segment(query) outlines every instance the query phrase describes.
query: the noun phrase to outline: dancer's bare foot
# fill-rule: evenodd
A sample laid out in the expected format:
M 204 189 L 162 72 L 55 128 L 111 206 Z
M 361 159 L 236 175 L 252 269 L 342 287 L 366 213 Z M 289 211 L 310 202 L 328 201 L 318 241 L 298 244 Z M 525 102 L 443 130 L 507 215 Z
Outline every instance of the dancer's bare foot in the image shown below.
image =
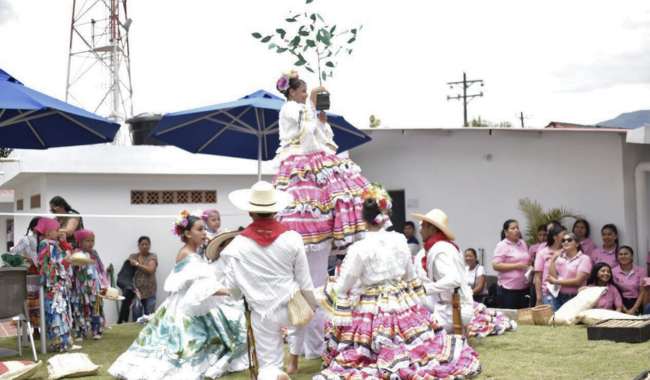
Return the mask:
M 299 357 L 296 355 L 290 354 L 289 361 L 287 367 L 287 374 L 292 375 L 298 372 L 298 361 Z

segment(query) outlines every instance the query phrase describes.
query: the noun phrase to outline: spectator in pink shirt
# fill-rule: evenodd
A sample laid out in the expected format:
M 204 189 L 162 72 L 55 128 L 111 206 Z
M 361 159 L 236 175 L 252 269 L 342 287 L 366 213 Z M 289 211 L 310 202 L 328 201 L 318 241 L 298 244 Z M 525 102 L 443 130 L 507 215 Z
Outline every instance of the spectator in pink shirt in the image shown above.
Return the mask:
M 613 280 L 622 293 L 624 307 L 624 311 L 629 314 L 636 315 L 642 308 L 642 299 L 640 295 L 643 279 L 648 276 L 645 268 L 635 265 L 633 260 L 634 252 L 632 248 L 628 246 L 622 246 L 618 248 L 617 260 L 618 266 L 612 269 Z
M 594 251 L 598 248 L 590 237 L 590 225 L 587 220 L 579 218 L 575 222 L 572 228 L 572 232 L 577 236 L 582 252 L 593 260 Z
M 536 243 L 529 247 L 529 254 L 533 262 L 534 262 L 537 252 L 546 246 L 548 225 L 541 225 L 537 227 L 536 239 Z
M 547 287 L 547 279 L 549 274 L 550 264 L 550 260 L 553 255 L 561 253 L 562 247 L 562 238 L 566 231 L 564 227 L 556 221 L 548 224 L 548 230 L 546 246 L 538 251 L 534 264 L 535 278 L 534 280 L 536 296 L 536 305 L 545 304 L 553 306 L 554 302 L 552 297 Z
M 585 285 L 586 281 L 592 270 L 592 264 L 590 259 L 580 251 L 580 246 L 574 233 L 565 233 L 562 239 L 562 249 L 561 253 L 554 253 L 550 260 L 548 282 L 555 285 L 559 285 L 560 289 L 557 297 L 554 297 L 554 310 L 558 309 L 565 303 L 576 295 L 579 288 Z
M 593 263 L 604 262 L 608 263 L 612 268 L 618 265 L 616 259 L 616 253 L 617 253 L 619 244 L 617 227 L 613 224 L 606 224 L 601 229 L 601 235 L 603 243 L 603 246 L 595 249 L 592 258 Z
M 594 265 L 587 283 L 590 286 L 595 286 L 606 287 L 607 289 L 603 295 L 599 299 L 595 307 L 601 309 L 615 310 L 619 312 L 623 312 L 623 303 L 619 288 L 613 283 L 612 268 L 606 263 L 601 262 Z
M 530 258 L 526 244 L 521 238 L 519 226 L 517 221 L 513 219 L 509 219 L 504 223 L 501 235 L 502 240 L 496 246 L 492 262 L 493 269 L 498 272 L 497 305 L 502 308 L 517 309 L 529 307 L 529 300 L 527 296 L 529 292 L 528 281 L 526 277 L 526 273 L 530 265 Z

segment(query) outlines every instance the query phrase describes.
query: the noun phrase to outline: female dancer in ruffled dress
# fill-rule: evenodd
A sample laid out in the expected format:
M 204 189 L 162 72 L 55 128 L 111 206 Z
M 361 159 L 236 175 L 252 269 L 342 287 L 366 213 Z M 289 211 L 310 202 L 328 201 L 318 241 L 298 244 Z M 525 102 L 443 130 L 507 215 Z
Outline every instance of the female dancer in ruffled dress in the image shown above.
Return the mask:
M 105 320 L 104 315 L 102 297 L 101 299 L 102 290 L 108 288 L 109 282 L 103 263 L 94 247 L 95 241 L 95 236 L 93 232 L 89 230 L 84 229 L 75 231 L 74 236 L 80 251 L 86 254 L 93 262 L 85 265 L 73 266 L 73 288 L 71 300 L 75 332 L 77 339 L 82 339 L 91 336 L 97 340 L 102 338 Z
M 68 253 L 64 248 L 72 249 L 72 246 L 61 248 L 68 243 L 58 241 L 59 222 L 54 219 L 41 217 L 35 228 L 39 238 L 38 252 L 40 271 L 45 298 L 44 303 L 47 337 L 51 351 L 68 351 L 72 346 L 71 335 L 72 321 L 70 304 L 71 276 L 69 268 L 70 264 L 67 260 Z
M 220 307 L 221 299 L 217 296 L 228 294 L 220 285 L 214 267 L 196 253 L 205 238 L 204 224 L 200 217 L 194 216 L 184 211 L 176 222 L 174 230 L 185 244 L 178 254 L 175 267 L 166 280 L 164 290 L 171 293 L 155 312 L 151 319 L 127 351 L 118 358 L 109 369 L 110 374 L 119 378 L 133 380 L 153 380 L 160 379 L 193 380 L 219 377 L 228 372 L 247 369 L 247 362 L 238 358 L 247 356 L 245 318 L 241 310 L 228 307 Z
M 362 207 L 361 194 L 369 185 L 358 166 L 349 159 L 338 157 L 336 153 L 337 147 L 333 140 L 333 131 L 328 123 L 326 114 L 315 110 L 316 94 L 325 89 L 321 87 L 313 89 L 308 100 L 306 83 L 298 77 L 296 71 L 282 75 L 275 86 L 287 99 L 279 114 L 279 129 L 280 145 L 276 156 L 281 161 L 279 172 L 275 179 L 276 188 L 291 194 L 294 200 L 289 207 L 279 214 L 279 220 L 290 229 L 300 233 L 304 240 L 312 280 L 315 287 L 322 286 L 326 283 L 328 261 L 332 248 L 341 250 L 362 237 L 367 227 L 361 215 Z M 289 342 L 291 357 L 287 372 L 292 375 L 297 369 L 298 355 L 313 358 L 319 357 L 323 350 L 322 337 L 323 318 L 320 310 L 307 327 L 290 330 Z
M 394 232 L 387 232 L 383 228 L 391 208 L 390 199 L 384 189 L 374 186 L 367 193 L 363 208 L 363 215 L 369 230 L 365 239 L 354 244 L 349 248 L 338 279 L 326 285 L 323 306 L 331 316 L 326 335 L 326 352 L 324 356 L 323 370 L 314 379 L 348 379 L 352 378 L 397 379 L 462 378 L 480 373 L 478 354 L 470 347 L 462 336 L 449 334 L 437 325 L 432 314 L 421 304 L 425 295 L 424 289 L 414 270 L 410 251 L 404 236 Z

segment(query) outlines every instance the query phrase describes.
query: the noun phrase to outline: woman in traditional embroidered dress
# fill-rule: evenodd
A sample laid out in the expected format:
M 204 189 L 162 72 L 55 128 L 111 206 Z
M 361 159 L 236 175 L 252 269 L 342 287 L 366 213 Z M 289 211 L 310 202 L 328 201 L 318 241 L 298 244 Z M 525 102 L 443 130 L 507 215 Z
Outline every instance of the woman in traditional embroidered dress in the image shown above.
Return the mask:
M 200 217 L 190 215 L 184 210 L 175 224 L 174 230 L 185 244 L 178 254 L 175 267 L 165 281 L 164 290 L 171 293 L 156 311 L 129 349 L 118 358 L 109 369 L 109 374 L 122 379 L 145 380 L 167 379 L 188 380 L 220 377 L 229 371 L 239 371 L 247 368 L 247 362 L 238 358 L 246 353 L 246 335 L 245 320 L 242 310 L 221 306 L 221 299 L 217 296 L 228 294 L 221 286 L 214 267 L 196 253 L 205 238 L 204 224 Z
M 403 235 L 383 230 L 391 205 L 389 196 L 383 189 L 373 186 L 364 203 L 363 216 L 368 225 L 368 232 L 365 239 L 354 244 L 349 248 L 338 279 L 326 285 L 323 306 L 332 317 L 326 332 L 326 351 L 324 355 L 324 369 L 314 379 L 334 379 L 365 378 L 396 379 L 457 378 L 475 375 L 481 370 L 478 356 L 462 336 L 447 334 L 435 321 L 430 311 L 421 305 L 425 294 L 421 281 L 416 277 L 410 251 Z
M 71 278 L 69 264 L 67 260 L 68 253 L 61 247 L 66 243 L 57 241 L 59 234 L 58 230 L 61 225 L 54 219 L 44 217 L 39 219 L 35 231 L 39 234 L 40 240 L 38 247 L 40 272 L 44 289 L 45 299 L 44 304 L 47 335 L 47 339 L 51 351 L 68 351 L 72 345 L 70 333 L 71 333 L 72 321 L 70 306 L 69 302 L 70 298 Z
M 363 237 L 366 227 L 361 215 L 363 202 L 360 196 L 369 183 L 361 174 L 360 168 L 349 159 L 336 156 L 337 147 L 333 140 L 334 135 L 324 112 L 315 111 L 316 95 L 323 87 L 314 88 L 308 98 L 306 83 L 298 77 L 297 73 L 292 71 L 279 79 L 275 87 L 288 99 L 279 113 L 279 131 L 280 145 L 276 156 L 280 161 L 280 168 L 274 183 L 277 189 L 291 194 L 294 200 L 286 209 L 278 214 L 279 220 L 290 229 L 299 232 L 303 238 L 314 287 L 322 286 L 326 283 L 328 261 L 332 248 L 341 250 Z M 291 357 L 287 372 L 291 374 L 297 370 L 298 354 L 314 359 L 322 354 L 322 335 L 323 317 L 321 311 L 317 311 L 315 318 L 304 328 L 290 329 L 289 342 Z
M 91 336 L 97 340 L 102 338 L 105 320 L 101 295 L 103 290 L 109 287 L 109 283 L 104 266 L 96 250 L 94 250 L 95 236 L 93 232 L 89 230 L 82 229 L 75 232 L 74 236 L 80 249 L 78 251 L 87 255 L 92 262 L 84 265 L 77 265 L 73 266 L 73 286 L 71 298 L 72 310 L 76 338 L 81 339 Z

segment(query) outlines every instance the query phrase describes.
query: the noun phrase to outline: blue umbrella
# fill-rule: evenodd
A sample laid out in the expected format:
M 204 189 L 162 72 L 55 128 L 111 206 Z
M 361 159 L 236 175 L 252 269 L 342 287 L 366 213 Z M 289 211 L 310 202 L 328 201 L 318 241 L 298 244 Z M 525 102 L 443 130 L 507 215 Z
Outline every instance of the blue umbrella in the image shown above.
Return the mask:
M 19 81 L 0 69 L 0 147 L 30 149 L 45 149 L 53 147 L 70 146 L 112 142 L 120 126 L 115 123 L 89 112 L 26 87 Z
M 152 137 L 194 153 L 202 153 L 258 160 L 258 177 L 261 176 L 261 161 L 272 160 L 279 145 L 279 112 L 285 100 L 265 91 L 259 90 L 236 101 L 173 113 L 165 114 L 158 125 L 152 132 Z M 369 141 L 370 137 L 350 124 L 341 116 L 328 113 L 328 121 L 334 131 L 334 140 L 341 152 L 346 151 Z

